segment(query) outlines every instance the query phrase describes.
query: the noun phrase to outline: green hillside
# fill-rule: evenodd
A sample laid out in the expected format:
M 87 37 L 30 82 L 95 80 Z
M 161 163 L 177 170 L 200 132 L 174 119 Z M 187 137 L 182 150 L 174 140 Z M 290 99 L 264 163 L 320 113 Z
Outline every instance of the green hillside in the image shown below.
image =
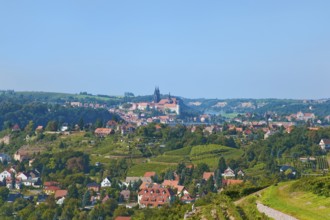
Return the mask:
M 322 196 L 309 192 L 303 191 L 291 186 L 297 182 L 296 181 L 288 182 L 280 183 L 276 186 L 272 186 L 265 190 L 262 194 L 261 202 L 266 205 L 290 215 L 302 220 L 309 220 L 330 219 L 330 197 Z

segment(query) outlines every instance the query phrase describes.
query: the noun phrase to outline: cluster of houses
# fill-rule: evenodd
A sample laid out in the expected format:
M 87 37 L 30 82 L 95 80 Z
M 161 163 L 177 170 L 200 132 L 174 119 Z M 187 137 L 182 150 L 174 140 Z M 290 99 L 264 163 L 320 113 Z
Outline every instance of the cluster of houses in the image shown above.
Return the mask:
M 288 121 L 296 120 L 299 121 L 305 121 L 305 122 L 309 121 L 313 121 L 317 118 L 316 117 L 314 113 L 304 113 L 300 111 L 296 114 L 292 114 L 286 117 Z
M 124 135 L 132 133 L 136 130 L 136 126 L 131 123 L 125 123 L 121 124 L 113 120 L 111 120 L 107 122 L 105 128 L 99 128 L 95 129 L 94 134 L 99 137 L 104 137 L 115 133 L 119 133 L 122 135 Z
M 23 185 L 24 186 L 30 186 L 35 188 L 39 188 L 42 186 L 40 177 L 40 173 L 36 170 L 32 170 L 25 172 L 16 172 L 15 168 L 11 168 L 9 169 L 4 171 L 0 173 L 0 181 L 3 186 L 5 186 L 10 189 L 21 189 Z
M 107 108 L 107 106 L 105 104 L 91 103 L 74 102 L 69 102 L 71 103 L 67 103 L 72 107 L 91 108 L 98 109 L 103 108 Z
M 187 204 L 195 202 L 196 198 L 192 197 L 184 186 L 179 184 L 179 176 L 175 174 L 174 180 L 165 180 L 161 183 L 156 183 L 152 180 L 157 178 L 157 174 L 154 172 L 146 172 L 143 177 L 126 177 L 125 181 L 115 183 L 122 188 L 120 194 L 121 202 L 125 203 L 128 208 L 138 205 L 140 208 L 153 207 L 161 207 L 172 203 L 175 199 L 177 197 L 183 202 Z M 32 187 L 41 192 L 37 196 L 37 204 L 44 203 L 48 196 L 54 196 L 57 205 L 62 205 L 68 194 L 68 190 L 62 188 L 59 182 L 51 181 L 41 183 L 40 174 L 36 171 L 20 172 L 16 173 L 15 169 L 11 168 L 0 173 L 0 178 L 1 182 L 5 182 L 8 188 L 13 189 L 13 183 L 12 178 L 15 177 L 15 188 L 20 190 L 22 185 L 23 185 Z M 91 207 L 98 202 L 104 203 L 109 199 L 109 196 L 101 197 L 101 190 L 112 186 L 113 183 L 109 177 L 105 177 L 100 183 L 93 182 L 86 185 L 87 190 L 92 191 L 90 201 Z M 241 170 L 236 173 L 228 167 L 222 175 L 223 177 L 223 185 L 240 184 L 244 181 L 241 179 L 237 179 L 238 176 L 245 176 Z M 13 202 L 18 198 L 23 198 L 24 195 L 17 193 L 11 193 L 8 198 L 7 202 Z M 213 172 L 204 172 L 202 179 L 205 181 L 215 177 Z M 132 192 L 130 186 L 136 183 L 140 184 L 137 191 L 137 195 Z M 138 203 L 129 203 L 133 201 Z M 132 195 L 136 195 L 133 199 Z
M 127 177 L 125 183 L 126 184 L 130 184 L 134 181 L 143 181 L 139 188 L 138 197 L 138 204 L 140 208 L 151 207 L 160 207 L 166 204 L 171 204 L 174 200 L 177 196 L 182 202 L 187 204 L 192 203 L 197 199 L 193 198 L 184 186 L 179 184 L 179 175 L 175 174 L 173 180 L 164 180 L 161 184 L 155 183 L 151 180 L 154 178 L 157 178 L 157 174 L 154 172 L 146 172 L 143 177 Z M 244 177 L 244 173 L 240 170 L 236 173 L 228 167 L 221 176 L 223 177 L 222 182 L 223 186 L 243 183 L 243 179 L 236 179 L 240 177 Z M 207 181 L 211 178 L 215 178 L 214 172 L 204 172 L 202 177 L 203 181 Z

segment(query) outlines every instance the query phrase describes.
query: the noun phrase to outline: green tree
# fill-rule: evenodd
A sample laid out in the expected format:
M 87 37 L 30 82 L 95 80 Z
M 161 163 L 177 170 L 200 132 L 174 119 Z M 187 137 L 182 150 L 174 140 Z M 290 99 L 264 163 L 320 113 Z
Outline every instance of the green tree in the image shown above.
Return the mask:
M 98 119 L 97 119 L 94 125 L 96 129 L 97 128 L 102 128 L 103 127 L 103 123 L 102 120 Z
M 9 193 L 9 189 L 6 187 L 0 187 L 0 198 L 2 201 L 6 201 L 8 197 Z
M 81 131 L 82 130 L 84 129 L 84 124 L 85 126 L 84 121 L 82 117 L 79 119 L 78 125 Z
M 32 120 L 30 121 L 29 122 L 26 126 L 24 130 L 27 134 L 31 136 L 32 134 L 33 136 L 34 130 L 34 123 Z
M 73 184 L 69 186 L 68 189 L 68 198 L 73 198 L 77 199 L 79 198 L 79 194 L 78 190 L 76 186 L 76 184 Z
M 48 131 L 57 131 L 58 129 L 58 122 L 56 121 L 52 121 L 54 120 L 48 122 L 46 127 L 45 130 Z
M 222 173 L 226 170 L 227 166 L 225 160 L 223 156 L 221 156 L 218 162 L 218 168 L 221 173 Z
M 83 196 L 82 203 L 82 207 L 84 207 L 88 205 L 90 205 L 90 201 L 91 197 L 89 190 L 87 190 Z

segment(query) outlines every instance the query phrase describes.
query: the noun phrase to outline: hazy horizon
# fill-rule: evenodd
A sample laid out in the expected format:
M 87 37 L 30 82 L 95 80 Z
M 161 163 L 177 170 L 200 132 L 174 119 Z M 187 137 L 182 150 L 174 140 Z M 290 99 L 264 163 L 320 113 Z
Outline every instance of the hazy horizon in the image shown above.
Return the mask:
M 330 97 L 327 93 L 330 80 L 330 30 L 328 22 L 330 18 L 330 1 L 281 1 L 227 2 L 173 1 L 159 2 L 143 1 L 99 1 L 95 2 L 83 1 L 74 2 L 60 1 L 53 2 L 35 1 L 31 2 L 9 1 L 0 3 L 0 24 L 1 28 L 0 43 L 0 90 L 59 92 L 76 94 L 85 91 L 93 94 L 122 95 L 126 92 L 132 92 L 136 95 L 152 95 L 155 86 L 159 86 L 162 94 L 170 93 L 174 95 L 189 98 L 213 98 L 224 99 L 237 98 L 320 99 Z

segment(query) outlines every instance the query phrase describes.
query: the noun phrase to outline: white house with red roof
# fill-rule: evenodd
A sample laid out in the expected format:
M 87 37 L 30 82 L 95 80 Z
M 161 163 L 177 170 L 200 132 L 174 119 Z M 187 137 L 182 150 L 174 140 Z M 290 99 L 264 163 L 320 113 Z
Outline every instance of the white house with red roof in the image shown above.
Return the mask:
M 330 139 L 321 139 L 320 143 L 319 144 L 320 148 L 325 151 L 326 150 L 330 150 Z
M 235 173 L 229 166 L 224 172 L 222 175 L 225 179 L 235 178 Z

